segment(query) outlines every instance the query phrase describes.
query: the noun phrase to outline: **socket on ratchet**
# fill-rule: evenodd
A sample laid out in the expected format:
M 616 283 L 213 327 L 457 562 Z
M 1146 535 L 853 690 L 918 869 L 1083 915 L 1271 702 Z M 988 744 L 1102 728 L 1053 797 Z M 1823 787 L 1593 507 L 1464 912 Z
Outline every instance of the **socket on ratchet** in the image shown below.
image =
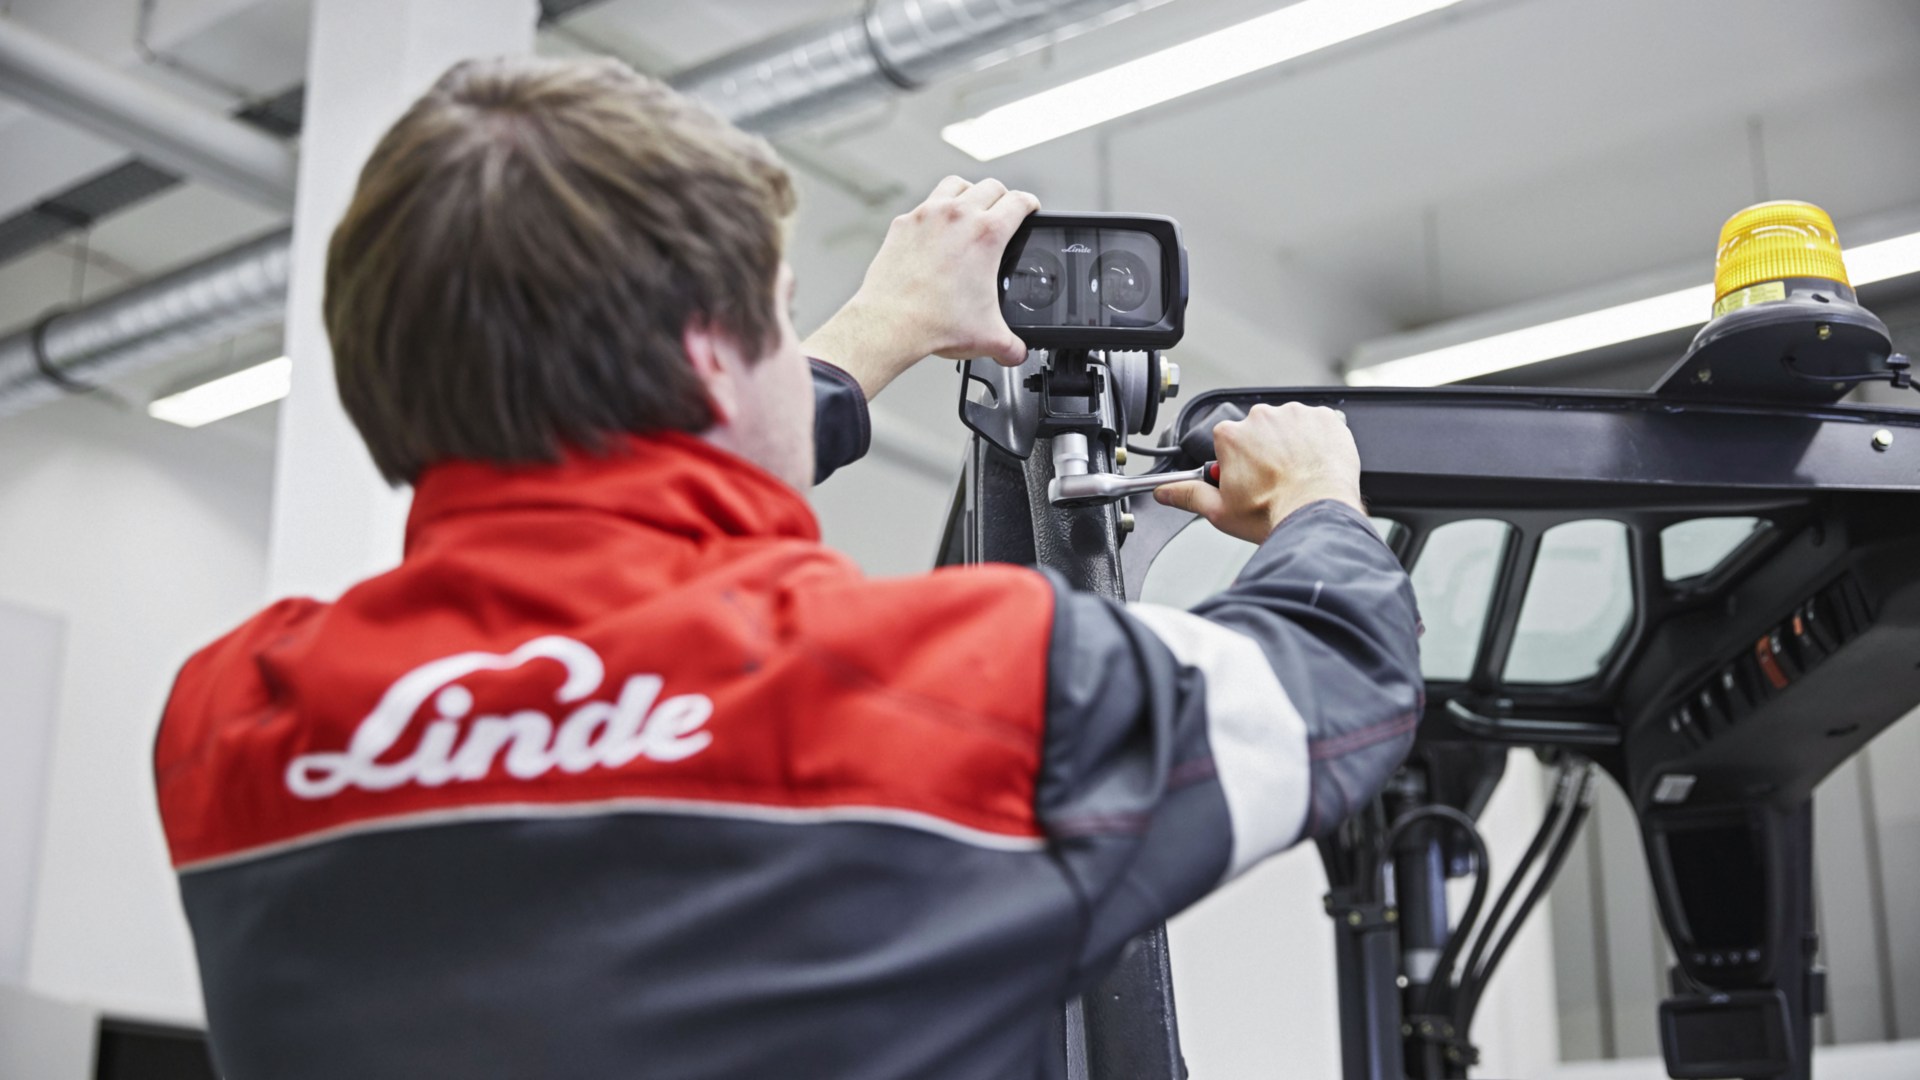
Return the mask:
M 1110 473 L 1085 473 L 1057 476 L 1048 484 L 1048 499 L 1053 506 L 1062 508 L 1096 506 L 1119 500 L 1133 494 L 1152 490 L 1166 484 L 1188 481 L 1204 481 L 1217 486 L 1219 481 L 1219 462 L 1210 461 L 1197 468 L 1183 471 L 1129 475 Z

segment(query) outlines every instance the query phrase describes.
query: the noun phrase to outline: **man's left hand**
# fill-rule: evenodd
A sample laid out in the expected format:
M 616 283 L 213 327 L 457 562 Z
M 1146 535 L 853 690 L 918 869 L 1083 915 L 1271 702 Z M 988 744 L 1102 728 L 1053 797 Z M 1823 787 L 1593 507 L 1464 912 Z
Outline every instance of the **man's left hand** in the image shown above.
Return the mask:
M 999 309 L 997 282 L 1000 259 L 1015 230 L 1040 204 L 1035 196 L 990 179 L 974 183 L 949 175 L 919 206 L 895 218 L 855 297 L 801 345 L 806 354 L 832 363 L 855 376 L 870 399 L 908 367 L 930 354 L 956 359 L 988 356 L 1010 367 L 1025 361 L 1027 348 L 1008 326 Z

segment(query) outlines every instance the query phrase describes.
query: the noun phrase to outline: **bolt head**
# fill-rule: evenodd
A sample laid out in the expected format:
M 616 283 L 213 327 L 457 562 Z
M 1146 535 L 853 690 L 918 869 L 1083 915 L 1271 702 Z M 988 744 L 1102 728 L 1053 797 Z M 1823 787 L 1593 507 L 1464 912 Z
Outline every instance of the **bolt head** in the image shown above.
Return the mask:
M 1362 916 L 1358 911 L 1348 913 L 1347 921 L 1350 926 L 1359 926 L 1362 922 Z
M 1817 327 L 1817 335 L 1820 340 L 1828 340 L 1832 333 L 1830 324 L 1821 323 Z
M 1704 384 L 1711 383 L 1712 379 L 1712 373 L 1710 369 L 1703 368 L 1695 372 L 1695 380 L 1699 383 Z
M 1135 516 L 1129 512 L 1121 512 L 1119 520 L 1118 527 L 1120 534 L 1127 535 L 1134 531 L 1136 524 Z
M 1890 448 L 1893 442 L 1893 434 L 1888 428 L 1876 429 L 1872 436 L 1872 445 L 1876 450 L 1884 451 Z

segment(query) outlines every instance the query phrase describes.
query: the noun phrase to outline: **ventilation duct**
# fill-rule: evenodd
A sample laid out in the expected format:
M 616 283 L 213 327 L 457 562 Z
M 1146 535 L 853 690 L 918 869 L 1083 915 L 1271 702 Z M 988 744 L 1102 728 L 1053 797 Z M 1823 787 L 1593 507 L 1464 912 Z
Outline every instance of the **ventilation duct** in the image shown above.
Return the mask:
M 876 0 L 860 14 L 815 24 L 698 66 L 670 80 L 675 87 L 702 100 L 744 129 L 773 133 L 926 83 L 941 74 L 989 65 L 1022 52 L 1026 47 L 1117 20 L 1166 0 Z M 291 232 L 281 230 L 73 310 L 54 314 L 32 329 L 0 339 L 0 416 L 11 415 L 72 391 L 277 321 L 284 313 Z
M 173 356 L 269 324 L 284 317 L 290 258 L 290 232 L 282 229 L 163 276 L 127 288 L 82 309 L 49 317 L 34 328 L 0 340 L 0 416 L 10 415 Z
M 987 66 L 1017 54 L 1026 45 L 1057 39 L 1152 7 L 1166 0 L 1118 3 L 1113 0 L 893 0 L 868 4 L 861 13 L 801 28 L 688 70 L 671 79 L 676 88 L 698 98 L 738 125 L 772 135 L 826 114 L 841 112 L 899 91 L 919 89 L 941 75 Z

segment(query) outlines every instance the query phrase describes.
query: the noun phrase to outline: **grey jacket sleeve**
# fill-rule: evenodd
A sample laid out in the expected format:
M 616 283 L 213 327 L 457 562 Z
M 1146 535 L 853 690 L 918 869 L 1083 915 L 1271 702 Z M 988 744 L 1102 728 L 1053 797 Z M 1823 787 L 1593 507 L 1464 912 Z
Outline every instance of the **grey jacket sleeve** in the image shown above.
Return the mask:
M 814 359 L 810 361 L 814 398 L 815 484 L 821 483 L 839 468 L 863 457 L 869 448 L 871 436 L 868 404 L 864 391 L 849 373 L 825 361 Z
M 1083 979 L 1101 970 L 1126 940 L 1180 910 L 1218 885 L 1301 839 L 1326 834 L 1377 792 L 1407 752 L 1424 703 L 1417 648 L 1418 618 L 1410 585 L 1397 560 L 1359 513 L 1330 500 L 1298 510 L 1269 537 L 1231 587 L 1188 612 L 1148 604 L 1122 604 L 1069 590 L 1059 580 L 1049 661 L 1048 726 L 1036 802 L 1041 822 L 1083 903 L 1088 928 L 1078 967 Z

